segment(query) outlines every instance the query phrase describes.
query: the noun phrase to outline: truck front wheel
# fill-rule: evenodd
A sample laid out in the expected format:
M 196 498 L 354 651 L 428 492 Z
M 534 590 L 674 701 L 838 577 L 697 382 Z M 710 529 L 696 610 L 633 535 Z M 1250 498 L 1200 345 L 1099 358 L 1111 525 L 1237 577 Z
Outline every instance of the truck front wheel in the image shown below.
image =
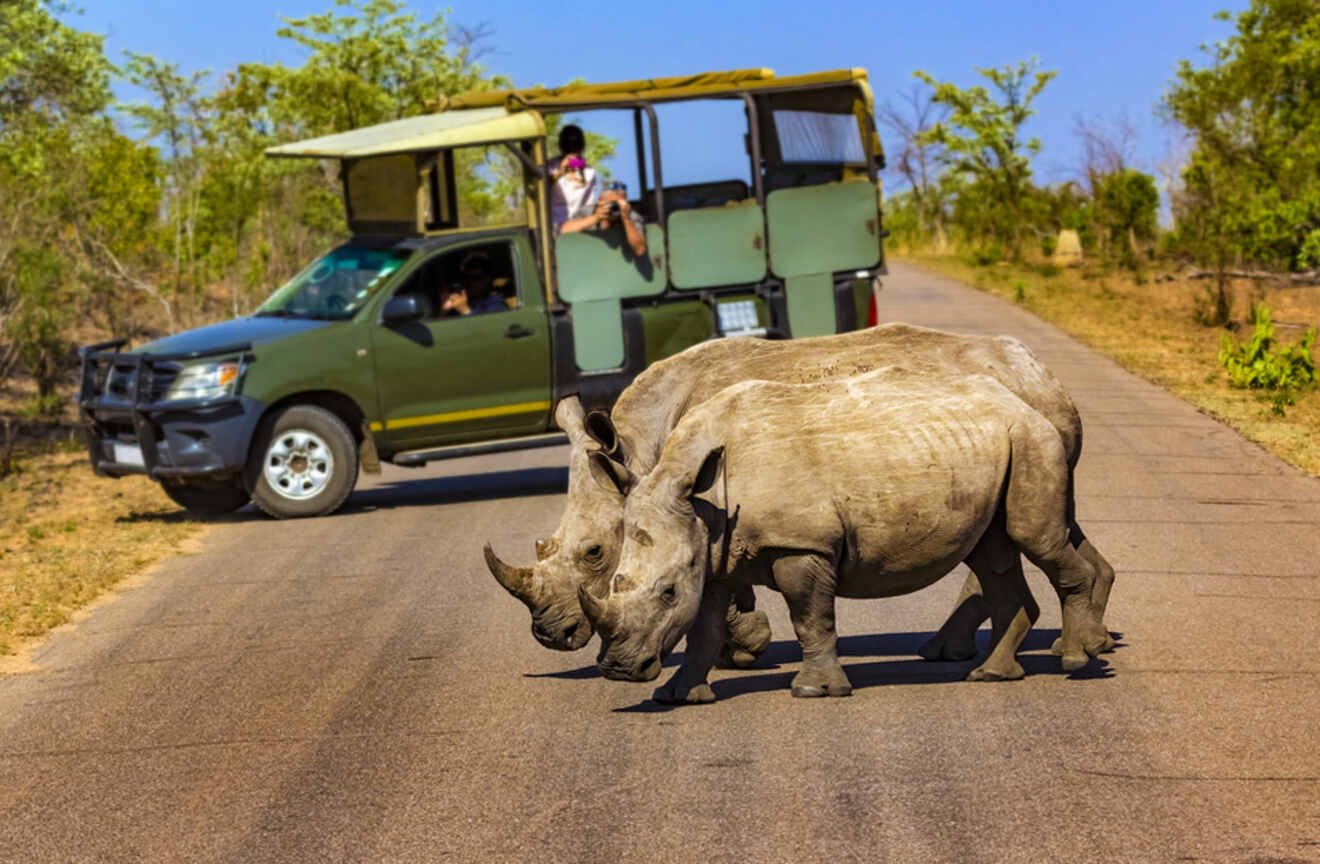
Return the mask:
M 333 413 L 314 405 L 295 405 L 284 409 L 263 423 L 251 457 L 260 460 L 249 475 L 256 478 L 253 499 L 263 511 L 278 519 L 329 514 L 340 507 L 355 485 L 359 466 L 354 438 L 345 424 Z

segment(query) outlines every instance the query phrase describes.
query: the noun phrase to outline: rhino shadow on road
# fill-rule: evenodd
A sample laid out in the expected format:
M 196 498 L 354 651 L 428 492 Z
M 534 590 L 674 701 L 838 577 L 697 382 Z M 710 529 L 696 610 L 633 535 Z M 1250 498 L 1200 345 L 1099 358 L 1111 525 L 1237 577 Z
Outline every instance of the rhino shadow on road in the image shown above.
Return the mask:
M 854 669 L 861 677 L 861 686 L 910 683 L 939 683 L 963 680 L 976 660 L 935 663 L 913 660 L 911 664 L 891 661 L 868 664 L 852 664 L 847 667 L 851 678 Z M 782 665 L 799 663 L 802 658 L 800 644 L 794 639 L 773 641 L 746 676 L 722 679 L 712 686 L 719 698 L 783 686 L 782 676 L 753 673 L 775 671 Z M 837 649 L 840 657 L 916 656 L 918 647 L 933 635 L 931 631 L 856 635 L 838 638 Z M 1044 653 L 1034 655 L 1024 654 L 1018 658 L 1028 675 L 1064 675 L 1053 655 Z M 1061 633 L 1058 629 L 1041 628 L 1030 631 L 1019 648 L 1023 652 L 1047 652 Z M 525 678 L 548 678 L 566 680 L 589 680 L 603 677 L 595 664 L 568 670 L 543 673 L 524 673 Z M 1093 661 L 1085 667 L 1071 674 L 1072 678 L 1113 677 L 1106 661 Z M 978 631 L 978 657 L 987 651 L 990 633 L 988 627 Z M 681 665 L 685 654 L 676 650 L 664 659 L 663 666 L 669 668 Z M 625 711 L 651 710 L 642 706 L 653 706 L 655 710 L 667 710 L 668 706 L 657 706 L 648 699 L 640 705 L 618 710 Z M 1124 647 L 1121 633 L 1111 632 L 1116 649 Z M 742 689 L 744 680 L 759 682 Z

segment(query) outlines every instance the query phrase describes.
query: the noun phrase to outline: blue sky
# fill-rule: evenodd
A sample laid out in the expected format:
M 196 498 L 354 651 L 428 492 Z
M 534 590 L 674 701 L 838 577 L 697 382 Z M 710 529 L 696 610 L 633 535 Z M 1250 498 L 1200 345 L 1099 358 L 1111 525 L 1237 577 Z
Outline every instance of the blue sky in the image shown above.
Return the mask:
M 760 2 L 566 3 L 452 0 L 451 23 L 466 25 L 486 24 L 494 29 L 487 66 L 522 85 L 561 83 L 570 79 L 613 80 L 767 65 L 781 75 L 855 66 L 867 67 L 878 104 L 909 88 L 915 68 L 967 87 L 978 80 L 973 67 L 1001 65 L 1034 56 L 1059 75 L 1044 91 L 1028 130 L 1046 145 L 1035 163 L 1038 181 L 1061 180 L 1075 173 L 1079 147 L 1072 130 L 1076 116 L 1110 118 L 1124 113 L 1139 130 L 1138 166 L 1154 173 L 1174 148 L 1173 135 L 1155 116 L 1156 106 L 1180 59 L 1200 60 L 1199 45 L 1227 37 L 1232 25 L 1212 19 L 1216 11 L 1246 5 L 1225 0 L 1108 0 L 1103 4 L 951 0 L 945 3 L 873 2 Z M 179 4 L 162 0 L 84 0 L 87 9 L 70 23 L 107 36 L 106 53 L 117 62 L 125 49 L 152 54 L 188 69 L 226 70 L 243 61 L 300 63 L 298 48 L 274 35 L 281 18 L 327 11 L 332 0 L 228 0 L 222 3 Z M 667 183 L 720 179 L 745 173 L 737 111 L 678 107 L 661 117 Z M 583 125 L 608 133 L 626 128 L 599 115 L 589 115 Z M 418 0 L 409 7 L 425 16 L 444 8 L 442 4 Z M 631 181 L 630 172 L 621 165 L 618 174 Z

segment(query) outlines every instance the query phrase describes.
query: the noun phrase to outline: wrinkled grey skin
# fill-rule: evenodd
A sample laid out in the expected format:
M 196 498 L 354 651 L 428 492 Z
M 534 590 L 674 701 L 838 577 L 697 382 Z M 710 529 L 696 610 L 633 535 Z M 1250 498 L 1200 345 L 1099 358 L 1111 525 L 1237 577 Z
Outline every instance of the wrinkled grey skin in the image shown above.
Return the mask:
M 1045 572 L 1061 598 L 1063 668 L 1078 669 L 1110 642 L 1090 603 L 1096 571 L 1069 541 L 1071 468 L 1057 429 L 996 381 L 985 376 L 925 381 L 905 370 L 883 369 L 850 379 L 804 386 L 757 381 L 735 385 L 686 414 L 668 438 L 658 465 L 627 496 L 620 565 L 603 600 L 582 589 L 579 598 L 601 637 L 600 669 L 608 678 L 637 681 L 657 678 L 663 659 L 686 633 L 685 664 L 654 695 L 661 702 L 713 700 L 705 678 L 725 636 L 722 623 L 730 592 L 749 584 L 767 585 L 783 593 L 803 651 L 803 668 L 791 683 L 794 696 L 848 695 L 852 689 L 836 655 L 833 599 L 895 596 L 924 588 L 964 561 L 977 570 L 995 621 L 995 649 L 971 678 L 999 680 L 1023 675 L 1013 655 L 1038 613 L 1015 564 L 1020 551 Z M 598 455 L 592 466 L 610 472 L 614 464 Z
M 657 463 L 667 437 L 684 415 L 730 385 L 747 379 L 805 383 L 843 378 L 898 363 L 924 380 L 984 374 L 997 380 L 1052 423 L 1062 441 L 1069 466 L 1075 465 L 1081 449 L 1082 429 L 1078 412 L 1059 382 L 1018 339 L 955 334 L 898 323 L 840 335 L 785 341 L 727 339 L 703 343 L 650 366 L 623 392 L 599 434 L 632 478 L 644 477 Z M 586 433 L 582 409 L 574 397 L 557 405 L 556 422 L 571 440 L 567 507 L 553 536 L 537 541 L 535 567 L 514 567 L 503 563 L 487 546 L 487 562 L 499 582 L 531 609 L 533 634 L 546 648 L 579 650 L 594 632 L 578 601 L 578 586 L 603 597 L 617 564 L 622 538 L 623 492 L 614 485 L 590 482 L 590 453 L 601 446 Z M 976 655 L 975 632 L 990 613 L 974 573 L 948 622 L 921 649 L 922 656 L 933 660 L 964 660 Z M 763 613 L 742 614 L 730 609 L 734 663 L 744 666 L 763 650 L 771 635 Z M 1100 570 L 1093 600 L 1102 616 L 1114 571 L 1087 540 L 1078 550 Z M 747 612 L 754 604 L 749 590 L 738 595 L 738 607 Z

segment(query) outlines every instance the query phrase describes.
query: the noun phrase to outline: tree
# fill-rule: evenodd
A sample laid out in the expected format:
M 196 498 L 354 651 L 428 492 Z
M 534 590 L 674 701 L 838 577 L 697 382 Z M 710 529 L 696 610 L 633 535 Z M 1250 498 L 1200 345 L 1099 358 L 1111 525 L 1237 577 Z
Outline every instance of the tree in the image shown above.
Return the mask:
M 908 92 L 903 94 L 901 105 L 887 102 L 878 109 L 876 119 L 900 138 L 894 166 L 908 186 L 915 222 L 914 227 L 933 239 L 937 249 L 946 246 L 944 223 L 947 185 L 940 182 L 939 171 L 943 148 L 928 137 L 933 127 L 947 118 L 949 108 L 936 103 L 931 92 L 915 82 Z
M 1024 212 L 1031 179 L 1030 158 L 1040 152 L 1041 143 L 1037 137 L 1022 141 L 1021 127 L 1034 112 L 1032 103 L 1057 72 L 1037 70 L 1038 62 L 1034 58 L 1016 65 L 976 70 L 994 86 L 995 94 L 982 85 L 963 90 L 948 82 L 938 82 L 925 72 L 917 71 L 914 76 L 934 88 L 933 102 L 949 107 L 950 115 L 917 138 L 946 148 L 941 160 L 952 170 L 967 177 L 985 205 L 977 209 L 978 229 L 1006 243 L 1013 256 L 1020 254 Z
M 1154 177 L 1130 168 L 1099 176 L 1095 200 L 1100 219 L 1108 229 L 1108 238 L 1112 246 L 1120 249 L 1120 260 L 1125 266 L 1138 269 L 1138 240 L 1151 240 L 1155 234 L 1159 197 Z
M 1220 20 L 1235 20 L 1237 32 L 1227 40 L 1201 49 L 1210 60 L 1203 69 L 1183 60 L 1162 101 L 1166 115 L 1186 130 L 1194 145 L 1182 176 L 1184 188 L 1175 214 L 1182 246 L 1221 271 L 1236 257 L 1287 270 L 1320 266 L 1320 131 L 1320 6 L 1313 0 L 1252 0 L 1250 7 L 1235 17 L 1220 12 Z

